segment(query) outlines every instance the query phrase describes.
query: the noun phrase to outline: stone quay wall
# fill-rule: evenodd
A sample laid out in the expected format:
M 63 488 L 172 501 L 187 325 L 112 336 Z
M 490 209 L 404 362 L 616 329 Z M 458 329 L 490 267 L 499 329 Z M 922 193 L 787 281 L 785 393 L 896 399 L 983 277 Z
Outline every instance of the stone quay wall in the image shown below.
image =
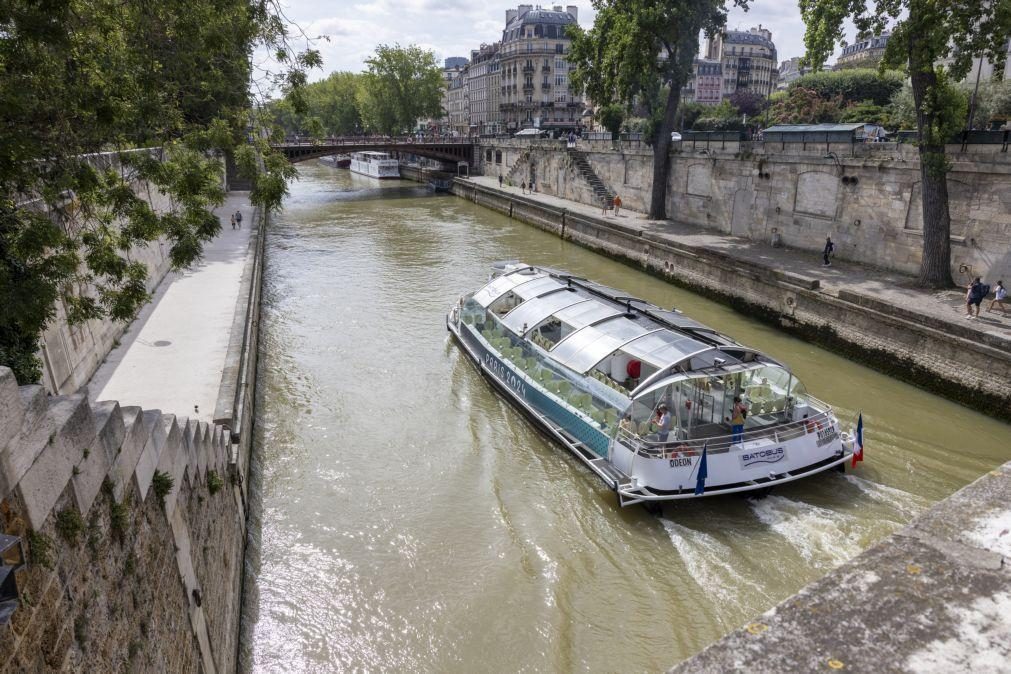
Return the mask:
M 41 341 L 41 358 L 43 365 L 43 384 L 50 393 L 57 394 L 73 393 L 86 384 L 121 337 L 129 323 L 105 317 L 73 325 L 68 324 L 65 306 L 61 300 L 56 303 L 56 315 L 44 331 Z M 152 293 L 170 269 L 169 249 L 164 240 L 135 247 L 129 251 L 130 259 L 144 264 L 148 269 L 147 291 Z M 134 192 L 144 197 L 155 212 L 164 213 L 173 209 L 169 198 L 145 181 L 135 179 L 130 182 Z M 100 153 L 86 156 L 88 163 L 100 170 L 121 170 L 120 154 L 159 153 L 160 148 L 145 148 L 121 153 Z
M 1011 420 L 1011 353 L 1006 340 L 990 335 L 982 336 L 893 306 L 883 307 L 868 297 L 844 291 L 836 297 L 820 291 L 818 281 L 793 272 L 777 270 L 701 247 L 684 246 L 616 220 L 591 217 L 556 208 L 515 194 L 485 187 L 457 178 L 452 187 L 457 195 L 533 225 L 584 246 L 633 265 L 676 284 L 724 302 L 748 314 L 873 367 L 888 374 L 963 403 L 1001 419 Z
M 28 562 L 17 571 L 18 603 L 0 646 L 0 671 L 234 671 L 245 532 L 244 511 L 227 431 L 215 425 L 108 401 L 89 405 L 86 390 L 68 396 L 49 396 L 41 385 L 18 386 L 10 370 L 0 366 L 0 518 L 4 533 L 22 538 Z
M 838 257 L 915 275 L 922 257 L 922 218 L 920 204 L 920 168 L 916 147 L 896 144 L 713 142 L 679 142 L 672 151 L 667 210 L 672 219 L 742 237 L 769 242 L 776 233 L 785 245 L 820 252 L 827 236 L 832 236 Z M 952 223 L 952 271 L 958 281 L 967 280 L 967 274 L 980 275 L 992 282 L 1011 278 L 1011 154 L 998 145 L 948 146 L 953 168 L 948 177 Z M 481 173 L 511 179 L 514 185 L 535 179 L 538 191 L 587 204 L 598 205 L 589 184 L 578 171 L 563 141 L 496 140 L 481 146 Z M 652 178 L 652 151 L 642 143 L 625 143 L 615 150 L 609 141 L 580 142 L 577 147 L 586 157 L 597 176 L 633 210 L 648 211 Z

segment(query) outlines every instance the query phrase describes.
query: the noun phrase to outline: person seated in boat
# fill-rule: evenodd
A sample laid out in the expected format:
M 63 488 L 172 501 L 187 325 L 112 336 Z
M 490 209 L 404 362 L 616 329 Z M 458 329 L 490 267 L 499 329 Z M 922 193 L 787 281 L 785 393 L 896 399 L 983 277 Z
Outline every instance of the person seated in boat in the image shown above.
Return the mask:
M 636 434 L 636 428 L 630 413 L 626 413 L 622 418 L 619 423 L 619 429 L 629 434 L 634 435 Z
M 656 414 L 654 418 L 654 423 L 657 427 L 657 433 L 658 441 L 662 443 L 666 443 L 671 429 L 671 415 L 666 403 L 660 403 L 656 410 Z

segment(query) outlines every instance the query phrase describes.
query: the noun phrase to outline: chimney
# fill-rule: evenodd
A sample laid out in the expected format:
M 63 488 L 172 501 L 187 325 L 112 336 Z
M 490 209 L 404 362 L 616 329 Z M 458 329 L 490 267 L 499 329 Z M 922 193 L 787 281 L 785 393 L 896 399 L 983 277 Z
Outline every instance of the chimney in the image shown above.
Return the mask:
M 562 6 L 558 5 L 552 7 L 552 11 L 557 12 L 562 12 L 563 10 Z
M 521 18 L 533 9 L 533 5 L 526 4 L 526 5 L 522 4 L 518 6 L 518 14 Z
M 512 21 L 518 16 L 518 10 L 514 9 L 506 9 L 506 23 L 507 25 Z
M 566 11 L 578 22 L 578 6 L 567 6 Z

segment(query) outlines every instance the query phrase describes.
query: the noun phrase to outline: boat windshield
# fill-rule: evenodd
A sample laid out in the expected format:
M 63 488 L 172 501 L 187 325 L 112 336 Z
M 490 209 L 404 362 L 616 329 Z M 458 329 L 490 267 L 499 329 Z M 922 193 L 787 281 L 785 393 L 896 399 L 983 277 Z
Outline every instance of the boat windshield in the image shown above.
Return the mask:
M 778 365 L 757 363 L 732 373 L 713 372 L 709 374 L 687 373 L 671 377 L 636 397 L 627 412 L 631 420 L 626 424 L 628 438 L 670 450 L 676 446 L 699 449 L 708 441 L 709 451 L 720 451 L 742 441 L 763 436 L 764 431 L 789 427 L 806 433 L 808 422 L 820 423 L 828 407 L 807 394 L 806 388 L 786 369 Z M 671 416 L 668 422 L 664 419 L 660 409 L 663 404 Z M 738 404 L 743 405 L 746 415 L 740 415 Z M 744 426 L 742 432 L 735 429 L 736 425 Z

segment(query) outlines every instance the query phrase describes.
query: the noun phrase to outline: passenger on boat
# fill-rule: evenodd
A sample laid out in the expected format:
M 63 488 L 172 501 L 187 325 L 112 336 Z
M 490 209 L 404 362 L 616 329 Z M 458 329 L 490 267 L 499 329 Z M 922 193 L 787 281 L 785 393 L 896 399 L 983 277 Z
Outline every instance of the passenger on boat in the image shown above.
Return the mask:
M 740 396 L 735 396 L 731 419 L 729 419 L 732 427 L 732 443 L 738 443 L 742 441 L 743 437 L 744 425 L 747 414 L 747 406 L 742 401 Z
M 657 407 L 656 416 L 654 422 L 658 428 L 658 440 L 662 443 L 666 442 L 671 428 L 671 416 L 667 406 L 664 402 Z
M 626 413 L 622 418 L 619 424 L 620 429 L 630 434 L 635 434 L 636 428 L 634 423 L 632 420 L 631 414 Z

